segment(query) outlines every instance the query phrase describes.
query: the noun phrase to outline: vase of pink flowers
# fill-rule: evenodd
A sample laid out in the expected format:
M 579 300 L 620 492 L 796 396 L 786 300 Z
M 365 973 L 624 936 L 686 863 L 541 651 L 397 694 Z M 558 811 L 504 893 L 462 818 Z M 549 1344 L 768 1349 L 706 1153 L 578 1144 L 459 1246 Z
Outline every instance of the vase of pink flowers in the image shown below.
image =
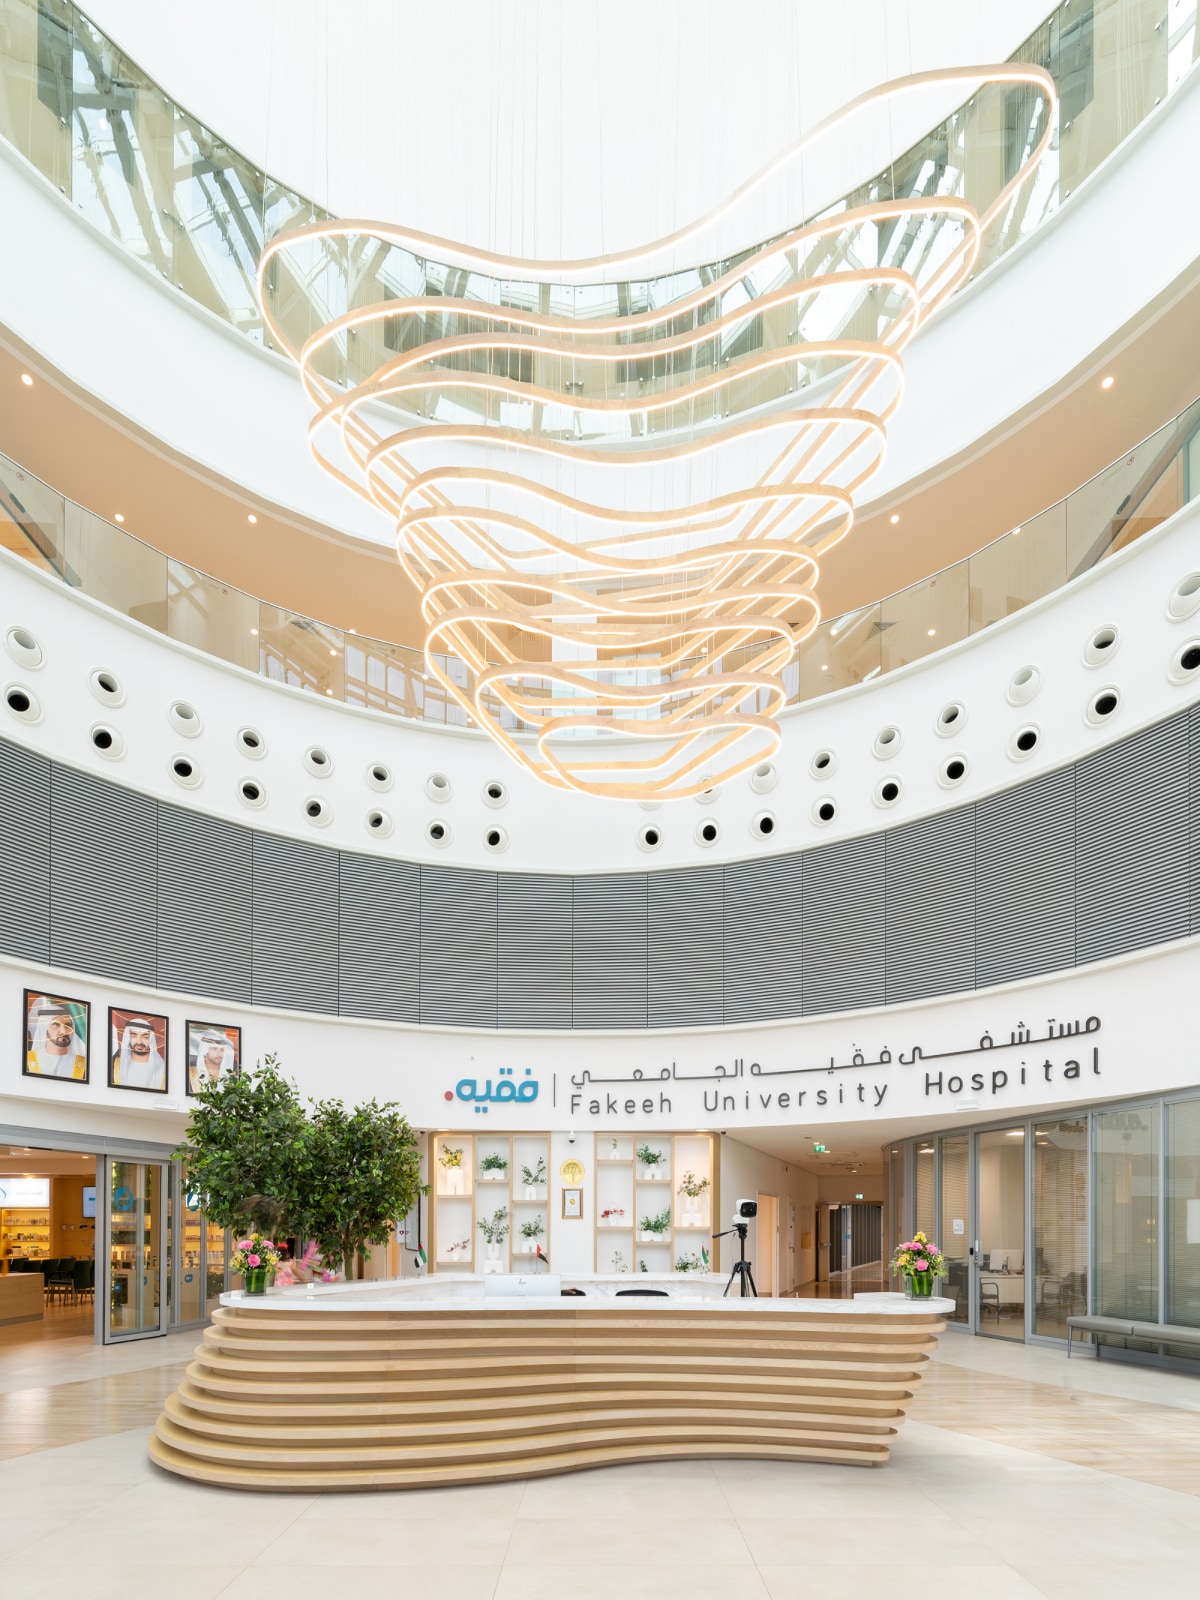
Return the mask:
M 945 1258 L 923 1232 L 917 1231 L 911 1240 L 898 1244 L 891 1258 L 892 1276 L 900 1275 L 904 1277 L 906 1295 L 911 1298 L 926 1298 L 932 1296 L 936 1279 L 946 1275 Z
M 280 1260 L 280 1251 L 274 1243 L 259 1232 L 254 1232 L 238 1241 L 232 1255 L 232 1265 L 234 1272 L 243 1277 L 246 1295 L 262 1295 Z

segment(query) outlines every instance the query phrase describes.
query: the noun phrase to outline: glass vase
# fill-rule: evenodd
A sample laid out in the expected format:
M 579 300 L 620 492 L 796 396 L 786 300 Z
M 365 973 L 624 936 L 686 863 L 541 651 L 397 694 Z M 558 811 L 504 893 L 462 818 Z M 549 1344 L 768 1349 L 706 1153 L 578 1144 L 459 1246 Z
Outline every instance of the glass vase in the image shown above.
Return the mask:
M 250 1295 L 264 1295 L 267 1287 L 268 1269 L 264 1266 L 246 1269 L 244 1280 L 245 1284 L 245 1294 Z
M 934 1283 L 933 1274 L 923 1273 L 916 1275 L 908 1275 L 905 1280 L 906 1286 L 906 1293 L 909 1298 L 928 1298 L 932 1296 Z

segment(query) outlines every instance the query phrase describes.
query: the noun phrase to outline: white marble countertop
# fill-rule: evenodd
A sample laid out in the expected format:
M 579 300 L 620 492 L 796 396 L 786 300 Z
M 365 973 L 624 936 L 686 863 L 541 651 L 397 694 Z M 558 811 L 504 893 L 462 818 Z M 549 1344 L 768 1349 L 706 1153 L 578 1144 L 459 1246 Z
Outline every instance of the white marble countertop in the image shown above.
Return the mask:
M 526 1276 L 520 1292 L 506 1293 L 507 1285 L 500 1275 L 446 1274 L 429 1278 L 309 1285 L 270 1290 L 263 1296 L 248 1296 L 242 1291 L 221 1294 L 221 1304 L 239 1309 L 335 1313 L 341 1311 L 411 1312 L 545 1310 L 629 1311 L 680 1310 L 692 1306 L 738 1315 L 751 1310 L 776 1315 L 812 1314 L 842 1316 L 883 1314 L 901 1316 L 945 1314 L 954 1310 L 955 1302 L 948 1298 L 911 1299 L 901 1294 L 858 1294 L 853 1299 L 723 1298 L 725 1277 L 717 1274 L 675 1275 L 646 1274 L 611 1276 L 588 1274 Z M 620 1296 L 618 1289 L 666 1289 L 667 1296 Z M 561 1296 L 560 1288 L 582 1288 L 584 1297 Z M 543 1276 L 547 1292 L 540 1291 Z

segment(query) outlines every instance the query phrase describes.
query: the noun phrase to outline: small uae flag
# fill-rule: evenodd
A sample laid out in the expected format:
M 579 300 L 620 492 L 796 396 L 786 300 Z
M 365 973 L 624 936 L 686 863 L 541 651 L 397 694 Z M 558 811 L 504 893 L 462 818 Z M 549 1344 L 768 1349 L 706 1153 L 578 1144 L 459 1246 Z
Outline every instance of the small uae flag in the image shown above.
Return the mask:
M 424 1246 L 419 1246 L 417 1252 L 418 1261 L 421 1266 L 427 1265 L 427 1253 Z
M 535 1251 L 536 1257 L 543 1260 L 548 1266 L 548 1259 L 539 1242 L 536 1244 Z
M 702 1247 L 701 1249 L 701 1253 L 704 1265 L 706 1269 L 710 1266 L 710 1261 L 709 1254 L 706 1248 Z

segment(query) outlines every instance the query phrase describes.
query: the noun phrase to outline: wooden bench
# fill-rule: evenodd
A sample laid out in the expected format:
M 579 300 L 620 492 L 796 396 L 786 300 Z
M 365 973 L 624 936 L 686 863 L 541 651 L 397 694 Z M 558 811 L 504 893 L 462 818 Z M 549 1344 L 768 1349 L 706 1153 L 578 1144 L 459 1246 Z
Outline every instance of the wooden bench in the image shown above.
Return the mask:
M 1200 1347 L 1200 1328 L 1140 1321 L 1102 1316 L 1077 1316 L 1067 1318 L 1068 1336 L 1068 1358 L 1073 1347 L 1075 1331 L 1161 1344 L 1194 1345 Z M 1095 1357 L 1099 1358 L 1101 1346 L 1098 1340 L 1095 1345 Z

